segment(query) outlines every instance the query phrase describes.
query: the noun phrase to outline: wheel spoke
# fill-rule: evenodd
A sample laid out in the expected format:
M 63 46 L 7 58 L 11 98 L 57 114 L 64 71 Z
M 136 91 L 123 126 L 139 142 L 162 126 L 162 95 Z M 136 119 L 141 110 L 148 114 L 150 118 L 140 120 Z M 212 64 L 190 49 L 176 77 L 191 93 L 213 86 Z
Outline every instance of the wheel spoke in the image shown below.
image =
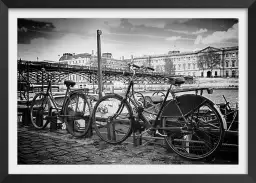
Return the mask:
M 122 98 L 117 95 L 113 94 L 102 97 L 97 103 L 96 102 L 93 112 L 92 116 L 92 120 L 95 125 L 95 130 L 99 137 L 103 140 L 109 143 L 115 144 L 120 143 L 126 139 L 130 135 L 131 131 L 131 110 L 128 105 L 128 103 L 125 103 Z
M 168 134 L 167 132 L 169 138 L 166 138 L 167 144 L 178 154 L 186 158 L 193 159 L 202 159 L 209 156 L 215 152 L 217 148 L 221 145 L 221 141 L 223 137 L 223 126 L 220 116 L 214 106 L 206 99 L 202 103 L 195 108 L 190 110 L 185 116 L 187 122 L 177 121 L 180 123 L 171 123 L 176 125 L 176 127 L 180 127 L 179 125 L 183 126 L 186 131 L 179 133 L 174 133 L 173 131 Z
M 90 116 L 91 110 L 90 105 L 87 100 L 85 95 L 81 93 L 75 93 L 71 95 L 67 101 L 64 108 L 64 119 L 68 132 L 72 134 L 73 136 L 77 137 L 81 137 L 85 135 L 88 132 L 90 124 Z

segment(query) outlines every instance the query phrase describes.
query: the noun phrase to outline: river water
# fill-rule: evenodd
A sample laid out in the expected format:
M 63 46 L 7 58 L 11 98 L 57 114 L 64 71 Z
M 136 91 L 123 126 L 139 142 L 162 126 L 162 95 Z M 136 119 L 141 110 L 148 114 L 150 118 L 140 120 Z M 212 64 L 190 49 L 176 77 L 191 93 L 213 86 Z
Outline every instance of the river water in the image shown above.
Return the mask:
M 216 104 L 225 103 L 223 96 L 224 95 L 227 101 L 231 103 L 229 104 L 233 107 L 235 107 L 238 102 L 239 102 L 238 97 L 238 89 L 215 89 L 212 94 L 208 94 L 207 91 L 205 91 L 203 92 L 203 96 L 210 99 L 211 100 Z M 145 96 L 153 96 L 151 95 L 155 92 L 140 92 Z M 187 94 L 189 93 L 193 94 L 196 92 L 183 92 L 181 93 L 177 93 L 177 95 Z M 166 93 L 166 91 L 161 91 L 164 93 Z M 169 98 L 171 98 L 171 96 L 169 93 Z

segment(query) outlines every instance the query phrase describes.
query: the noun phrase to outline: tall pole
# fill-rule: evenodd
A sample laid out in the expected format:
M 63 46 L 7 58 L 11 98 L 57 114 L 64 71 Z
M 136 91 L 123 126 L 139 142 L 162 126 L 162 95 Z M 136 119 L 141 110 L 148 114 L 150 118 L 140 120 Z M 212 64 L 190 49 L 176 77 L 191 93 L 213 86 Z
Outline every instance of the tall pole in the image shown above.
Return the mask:
M 102 33 L 102 31 L 101 30 L 97 30 L 97 49 L 98 65 L 98 84 L 99 94 L 99 98 L 103 97 L 102 96 L 102 68 L 101 53 L 101 42 L 100 37 Z
M 59 74 L 58 72 L 59 78 L 58 84 L 59 82 L 60 84 L 60 55 L 58 55 L 59 59 L 58 70 Z

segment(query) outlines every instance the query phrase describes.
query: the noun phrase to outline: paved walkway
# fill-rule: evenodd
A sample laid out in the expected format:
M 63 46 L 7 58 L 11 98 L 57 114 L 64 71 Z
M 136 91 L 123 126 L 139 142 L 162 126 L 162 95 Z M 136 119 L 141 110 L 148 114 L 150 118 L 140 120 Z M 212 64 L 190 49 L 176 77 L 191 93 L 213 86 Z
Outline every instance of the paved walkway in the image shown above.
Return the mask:
M 135 147 L 128 141 L 123 142 L 121 145 L 111 145 L 103 142 L 94 134 L 92 138 L 84 138 L 80 139 L 73 137 L 64 130 L 59 130 L 55 132 L 50 132 L 49 129 L 43 130 L 36 130 L 32 127 L 19 127 L 18 132 L 18 164 L 207 164 L 211 163 L 218 164 L 237 164 L 237 159 L 233 160 L 220 158 L 217 157 L 214 162 L 190 161 L 184 159 L 174 153 L 167 152 L 167 150 L 162 146 L 158 144 L 154 144 Z

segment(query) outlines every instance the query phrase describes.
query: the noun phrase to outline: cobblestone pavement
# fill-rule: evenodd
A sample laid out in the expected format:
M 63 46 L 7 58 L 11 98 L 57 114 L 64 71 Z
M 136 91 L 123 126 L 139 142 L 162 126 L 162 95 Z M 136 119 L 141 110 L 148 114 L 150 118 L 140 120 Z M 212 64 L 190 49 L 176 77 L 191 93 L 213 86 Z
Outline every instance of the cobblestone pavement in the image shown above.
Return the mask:
M 231 160 L 226 158 L 222 155 L 218 157 L 213 161 L 209 162 L 197 161 L 192 161 L 184 159 L 174 153 L 168 151 L 160 144 L 151 144 L 134 147 L 129 141 L 130 140 L 124 142 L 120 145 L 112 145 L 102 142 L 95 134 L 90 138 L 77 138 L 73 137 L 64 130 L 58 130 L 55 132 L 50 132 L 49 129 L 43 130 L 36 130 L 32 127 L 19 127 L 18 132 L 18 164 L 236 164 L 238 163 L 236 158 Z M 226 156 L 230 158 L 230 155 Z

